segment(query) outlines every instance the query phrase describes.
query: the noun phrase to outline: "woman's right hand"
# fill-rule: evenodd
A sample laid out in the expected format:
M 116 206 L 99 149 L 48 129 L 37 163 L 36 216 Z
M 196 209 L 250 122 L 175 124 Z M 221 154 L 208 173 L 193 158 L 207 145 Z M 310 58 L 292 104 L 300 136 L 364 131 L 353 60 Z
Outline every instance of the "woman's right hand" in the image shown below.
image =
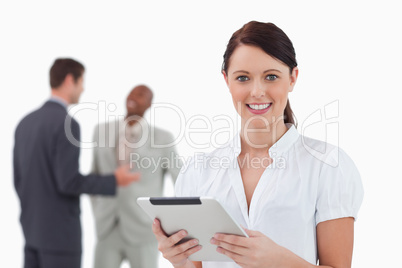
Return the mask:
M 162 229 L 159 219 L 154 219 L 152 227 L 153 232 L 155 235 L 158 242 L 158 250 L 162 253 L 163 257 L 167 259 L 176 268 L 186 268 L 195 267 L 188 257 L 201 249 L 201 245 L 199 245 L 199 241 L 195 238 L 180 244 L 176 244 L 188 235 L 185 230 L 181 230 L 174 234 L 168 237 Z

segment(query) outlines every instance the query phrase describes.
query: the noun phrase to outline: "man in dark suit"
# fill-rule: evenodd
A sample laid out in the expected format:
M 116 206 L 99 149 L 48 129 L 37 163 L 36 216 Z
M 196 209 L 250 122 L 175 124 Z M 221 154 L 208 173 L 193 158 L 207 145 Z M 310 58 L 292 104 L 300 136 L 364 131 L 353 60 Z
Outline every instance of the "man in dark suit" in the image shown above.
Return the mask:
M 83 90 L 83 83 L 84 65 L 72 59 L 57 59 L 50 70 L 51 98 L 42 107 L 23 118 L 17 127 L 15 133 L 14 162 L 14 183 L 21 205 L 21 215 L 20 219 L 26 242 L 24 251 L 25 255 L 24 268 L 79 268 L 81 264 L 80 194 L 85 193 L 92 194 L 115 195 L 117 186 L 125 186 L 140 179 L 139 173 L 130 173 L 129 166 L 120 167 L 112 174 L 107 176 L 81 175 L 79 171 L 79 159 L 80 149 L 77 144 L 80 138 L 80 131 L 78 123 L 69 116 L 66 109 L 68 105 L 77 103 Z

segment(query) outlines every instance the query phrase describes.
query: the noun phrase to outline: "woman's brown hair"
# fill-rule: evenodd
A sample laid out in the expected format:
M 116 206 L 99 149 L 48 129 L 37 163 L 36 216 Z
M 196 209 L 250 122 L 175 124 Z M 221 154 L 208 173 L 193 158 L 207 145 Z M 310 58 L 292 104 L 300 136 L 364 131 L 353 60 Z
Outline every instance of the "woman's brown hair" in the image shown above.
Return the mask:
M 273 23 L 265 23 L 254 21 L 250 21 L 234 33 L 230 39 L 223 57 L 223 61 L 222 70 L 227 74 L 228 67 L 230 63 L 230 58 L 236 48 L 242 44 L 255 46 L 261 48 L 264 52 L 282 62 L 288 66 L 291 74 L 293 69 L 297 64 L 295 52 L 292 42 L 284 32 Z M 284 111 L 284 122 L 293 124 L 296 126 L 296 120 L 293 112 L 290 106 L 289 100 L 287 100 L 287 104 Z

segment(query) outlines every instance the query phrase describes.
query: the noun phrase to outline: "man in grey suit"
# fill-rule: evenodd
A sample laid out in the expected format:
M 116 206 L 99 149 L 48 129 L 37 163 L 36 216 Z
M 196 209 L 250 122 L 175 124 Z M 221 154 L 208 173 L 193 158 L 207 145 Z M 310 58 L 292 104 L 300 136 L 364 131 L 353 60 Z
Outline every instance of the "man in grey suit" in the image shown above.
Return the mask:
M 79 123 L 68 115 L 67 108 L 68 104 L 76 104 L 83 90 L 84 66 L 75 60 L 67 59 L 56 59 L 50 70 L 51 97 L 43 106 L 24 117 L 18 125 L 15 132 L 14 161 L 14 185 L 20 201 L 21 209 L 21 215 L 20 220 L 25 239 L 24 258 L 24 268 L 79 268 L 81 264 L 81 250 L 80 194 L 85 193 L 93 194 L 112 195 L 116 194 L 116 186 L 122 186 L 127 185 L 139 179 L 139 174 L 131 173 L 128 166 L 122 166 L 116 169 L 111 169 L 102 176 L 91 175 L 85 176 L 79 173 L 80 135 Z
M 95 252 L 95 268 L 118 268 L 124 260 L 128 260 L 132 268 L 156 268 L 158 264 L 158 256 L 157 243 L 152 232 L 152 222 L 136 203 L 136 199 L 141 196 L 161 196 L 163 192 L 163 187 L 166 173 L 169 172 L 174 182 L 175 182 L 181 167 L 181 163 L 174 146 L 174 137 L 168 132 L 149 125 L 143 116 L 146 111 L 151 105 L 153 94 L 148 87 L 141 85 L 134 88 L 128 96 L 126 104 L 127 112 L 125 119 L 98 125 L 95 130 L 94 140 L 100 145 L 94 149 L 93 172 L 97 174 L 107 174 L 119 166 L 129 163 L 132 169 L 141 174 L 141 179 L 128 187 L 118 189 L 116 197 L 109 197 L 95 196 L 91 197 L 98 239 Z

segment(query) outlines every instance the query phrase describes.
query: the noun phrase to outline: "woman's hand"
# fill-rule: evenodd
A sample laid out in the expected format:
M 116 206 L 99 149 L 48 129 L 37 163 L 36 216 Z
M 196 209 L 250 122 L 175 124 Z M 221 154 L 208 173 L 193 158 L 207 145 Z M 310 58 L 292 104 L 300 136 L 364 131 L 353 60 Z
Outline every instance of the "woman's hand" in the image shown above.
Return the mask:
M 163 257 L 167 259 L 176 268 L 183 267 L 187 268 L 194 267 L 193 263 L 188 259 L 190 255 L 200 250 L 201 248 L 197 239 L 192 239 L 180 244 L 176 244 L 188 235 L 184 229 L 168 237 L 162 229 L 159 220 L 155 219 L 153 223 L 152 230 L 155 235 L 158 242 L 158 250 L 162 253 Z
M 282 256 L 284 252 L 284 248 L 278 245 L 265 235 L 259 232 L 245 229 L 246 233 L 250 236 L 248 238 L 235 235 L 230 235 L 218 233 L 211 239 L 211 243 L 218 246 L 217 251 L 227 256 L 232 259 L 238 264 L 243 267 L 256 267 L 260 268 L 265 267 L 281 267 Z

